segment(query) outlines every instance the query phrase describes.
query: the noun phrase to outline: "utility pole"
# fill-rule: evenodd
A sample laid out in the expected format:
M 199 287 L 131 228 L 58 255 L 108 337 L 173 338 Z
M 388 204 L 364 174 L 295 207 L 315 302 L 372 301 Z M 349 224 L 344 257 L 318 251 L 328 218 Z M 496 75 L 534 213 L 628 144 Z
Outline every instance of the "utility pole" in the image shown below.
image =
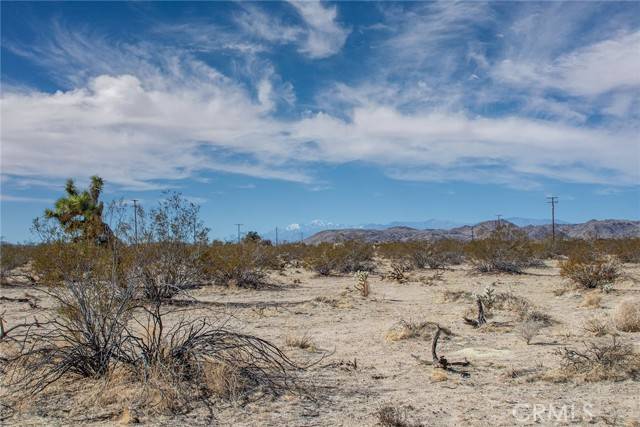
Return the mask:
M 245 224 L 236 223 L 235 225 L 237 226 L 237 242 L 240 243 L 241 239 L 241 234 L 240 227 Z
M 278 227 L 276 227 L 275 230 L 275 246 L 278 246 Z
M 551 196 L 547 197 L 547 203 L 551 204 L 552 212 L 552 242 L 556 243 L 555 242 L 555 204 L 558 203 L 558 197 L 556 196 Z
M 134 230 L 135 242 L 137 245 L 138 241 L 137 222 L 137 204 L 138 200 L 137 199 L 133 199 L 134 209 Z
M 475 227 L 473 224 L 471 227 L 471 240 L 473 241 L 475 240 L 474 231 Z
M 300 241 L 302 244 L 304 237 L 304 235 L 302 231 L 300 233 Z
M 497 219 L 496 224 L 496 229 L 500 227 L 501 225 L 501 221 L 502 215 L 500 214 L 496 214 Z

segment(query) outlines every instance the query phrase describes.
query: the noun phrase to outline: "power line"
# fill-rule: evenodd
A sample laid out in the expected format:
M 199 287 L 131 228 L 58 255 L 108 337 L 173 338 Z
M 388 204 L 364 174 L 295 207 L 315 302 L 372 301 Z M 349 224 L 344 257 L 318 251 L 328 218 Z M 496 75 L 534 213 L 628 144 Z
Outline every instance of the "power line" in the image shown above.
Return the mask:
M 548 197 L 547 198 L 547 203 L 551 204 L 552 212 L 552 242 L 555 242 L 555 206 L 558 202 L 559 197 L 555 196 L 550 196 Z
M 137 204 L 138 200 L 137 199 L 133 199 L 134 209 L 134 230 L 135 242 L 137 245 L 138 241 L 137 220 Z
M 234 224 L 237 226 L 237 242 L 240 243 L 241 239 L 241 234 L 240 227 L 245 224 L 238 223 Z

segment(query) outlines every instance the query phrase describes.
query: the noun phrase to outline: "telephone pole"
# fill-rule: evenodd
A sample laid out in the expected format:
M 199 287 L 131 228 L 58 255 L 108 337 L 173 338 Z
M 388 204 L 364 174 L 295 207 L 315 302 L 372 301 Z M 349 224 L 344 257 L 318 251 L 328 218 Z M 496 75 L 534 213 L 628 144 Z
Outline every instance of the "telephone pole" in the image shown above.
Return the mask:
M 275 230 L 275 246 L 278 246 L 278 227 L 276 227 Z
M 241 234 L 240 227 L 245 224 L 236 223 L 235 225 L 237 226 L 237 242 L 240 243 L 241 239 Z
M 471 227 L 471 240 L 474 241 L 475 239 L 474 231 L 475 227 L 473 224 Z
M 302 231 L 300 233 L 300 241 L 302 244 L 304 237 L 304 235 Z
M 501 221 L 502 215 L 500 214 L 496 214 L 497 219 L 496 224 L 496 229 L 500 227 L 501 225 Z
M 558 202 L 558 197 L 556 196 L 550 196 L 548 197 L 547 198 L 547 203 L 551 204 L 552 212 L 552 242 L 555 242 L 555 206 Z
M 137 220 L 137 204 L 138 200 L 137 199 L 133 199 L 134 209 L 134 230 L 135 242 L 137 245 L 138 241 Z

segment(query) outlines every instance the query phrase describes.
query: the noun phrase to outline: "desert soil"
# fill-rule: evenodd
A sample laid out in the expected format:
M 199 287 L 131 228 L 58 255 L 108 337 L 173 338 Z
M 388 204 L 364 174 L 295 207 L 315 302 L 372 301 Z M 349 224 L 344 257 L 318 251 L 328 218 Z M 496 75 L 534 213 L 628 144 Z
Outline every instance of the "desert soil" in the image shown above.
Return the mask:
M 590 382 L 579 381 L 557 382 L 540 379 L 541 375 L 559 366 L 559 358 L 554 352 L 566 346 L 579 348 L 583 342 L 594 339 L 583 327 L 584 321 L 592 316 L 611 317 L 614 308 L 621 300 L 640 300 L 640 266 L 625 265 L 626 278 L 620 281 L 611 293 L 604 294 L 599 308 L 584 307 L 585 292 L 570 288 L 554 263 L 549 261 L 547 268 L 530 269 L 523 275 L 475 274 L 465 265 L 444 271 L 440 279 L 428 280 L 436 274 L 430 270 L 411 271 L 409 283 L 400 284 L 377 275 L 370 275 L 371 295 L 364 299 L 354 289 L 355 280 L 352 276 L 319 277 L 308 271 L 293 268 L 270 276 L 275 288 L 261 291 L 205 287 L 192 293 L 200 302 L 189 315 L 229 316 L 229 327 L 267 339 L 283 348 L 291 358 L 301 364 L 316 363 L 300 374 L 300 381 L 307 386 L 306 396 L 287 395 L 246 404 L 216 403 L 212 410 L 198 404 L 189 413 L 175 416 L 139 416 L 140 423 L 151 425 L 318 426 L 378 426 L 378 409 L 389 405 L 399 408 L 408 423 L 420 423 L 429 426 L 593 425 L 640 425 L 640 400 L 640 383 L 635 380 Z M 482 292 L 488 285 L 498 292 L 509 291 L 530 301 L 555 321 L 545 328 L 527 346 L 518 329 L 518 322 L 509 311 L 497 311 L 487 320 L 501 324 L 477 329 L 464 323 L 462 317 L 473 313 L 476 304 L 467 299 L 445 298 L 445 291 Z M 121 408 L 107 405 L 90 410 L 74 407 L 63 396 L 50 394 L 47 401 L 35 400 L 1 423 L 8 425 L 113 425 L 122 422 Z M 451 360 L 469 359 L 471 365 L 460 369 L 467 373 L 442 372 L 419 362 L 430 359 L 430 336 L 391 341 L 387 335 L 401 320 L 438 322 L 456 334 L 440 341 L 437 352 Z M 4 312 L 7 325 L 50 313 L 53 303 L 38 287 L 27 284 L 0 287 L 0 313 Z M 311 350 L 287 347 L 287 337 L 305 336 L 313 341 Z M 632 344 L 640 352 L 640 333 L 619 333 L 619 339 Z M 37 305 L 6 300 L 26 297 Z

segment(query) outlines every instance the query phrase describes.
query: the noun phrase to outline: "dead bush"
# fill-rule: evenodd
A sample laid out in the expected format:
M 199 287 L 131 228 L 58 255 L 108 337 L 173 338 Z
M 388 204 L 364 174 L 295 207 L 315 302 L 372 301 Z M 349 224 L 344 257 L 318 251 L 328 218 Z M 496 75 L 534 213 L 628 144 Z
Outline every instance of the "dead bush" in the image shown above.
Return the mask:
M 519 321 L 524 322 L 529 321 L 541 323 L 542 325 L 547 326 L 551 325 L 554 322 L 550 315 L 541 311 L 528 300 L 518 296 L 510 292 L 504 292 L 495 294 L 495 300 L 493 304 L 493 308 L 500 310 L 506 310 L 514 313 Z
M 559 349 L 555 353 L 560 359 L 560 368 L 549 378 L 565 380 L 574 379 L 591 382 L 610 380 L 622 380 L 630 378 L 638 378 L 640 374 L 640 355 L 633 352 L 632 346 L 620 342 L 616 336 L 612 336 L 610 341 L 590 342 L 585 343 L 582 350 L 567 348 Z
M 393 280 L 399 283 L 405 283 L 409 280 L 406 273 L 410 271 L 412 267 L 408 263 L 400 262 L 393 262 L 390 267 L 390 271 L 386 275 L 387 279 Z
M 614 324 L 618 330 L 626 332 L 640 332 L 640 301 L 621 301 L 616 307 L 613 316 Z
M 356 281 L 355 288 L 359 291 L 362 296 L 366 298 L 369 294 L 368 272 L 358 271 L 353 275 Z

